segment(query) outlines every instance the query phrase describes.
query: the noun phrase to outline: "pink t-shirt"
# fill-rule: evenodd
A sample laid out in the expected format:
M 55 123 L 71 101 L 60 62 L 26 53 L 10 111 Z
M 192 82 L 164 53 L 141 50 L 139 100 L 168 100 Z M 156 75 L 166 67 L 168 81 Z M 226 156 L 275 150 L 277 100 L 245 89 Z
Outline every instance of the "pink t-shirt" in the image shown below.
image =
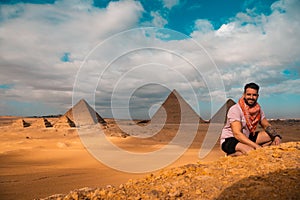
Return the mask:
M 242 110 L 239 104 L 237 103 L 230 108 L 228 112 L 227 117 L 226 123 L 223 129 L 222 128 L 222 132 L 220 140 L 221 146 L 225 139 L 225 138 L 232 137 L 234 137 L 230 124 L 235 121 L 240 121 L 242 124 L 242 130 L 243 134 L 249 137 L 250 132 L 246 124 L 246 121 Z M 260 121 L 265 118 L 265 115 L 263 111 L 261 109 L 261 119 Z

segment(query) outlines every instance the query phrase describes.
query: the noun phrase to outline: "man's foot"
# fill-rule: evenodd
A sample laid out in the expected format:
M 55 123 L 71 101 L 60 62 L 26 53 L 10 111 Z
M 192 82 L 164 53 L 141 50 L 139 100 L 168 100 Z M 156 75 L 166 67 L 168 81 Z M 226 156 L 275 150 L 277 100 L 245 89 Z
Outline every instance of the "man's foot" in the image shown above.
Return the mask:
M 243 153 L 239 151 L 236 152 L 231 154 L 227 154 L 227 156 L 229 156 L 234 157 L 243 155 Z

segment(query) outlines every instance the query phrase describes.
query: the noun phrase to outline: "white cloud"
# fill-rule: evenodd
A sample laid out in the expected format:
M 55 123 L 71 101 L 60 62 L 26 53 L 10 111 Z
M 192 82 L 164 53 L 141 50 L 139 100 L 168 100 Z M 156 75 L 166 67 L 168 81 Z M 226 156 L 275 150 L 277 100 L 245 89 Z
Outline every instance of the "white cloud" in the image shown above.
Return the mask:
M 156 27 L 163 27 L 169 22 L 164 18 L 162 17 L 158 11 L 154 12 L 155 11 L 151 11 L 150 15 L 153 17 L 152 21 L 152 25 Z
M 224 37 L 229 36 L 229 37 L 233 35 L 235 30 L 236 30 L 235 25 L 235 23 L 231 23 L 227 24 L 224 24 L 217 30 L 215 34 L 217 35 L 215 36 Z
M 245 13 L 237 13 L 236 17 L 232 18 L 230 22 L 223 24 L 218 30 L 209 30 L 210 24 L 204 20 L 196 21 L 195 26 L 195 31 L 190 35 L 196 40 L 203 45 L 214 59 L 222 75 L 228 97 L 236 99 L 242 94 L 242 88 L 245 83 L 254 81 L 258 83 L 262 86 L 263 90 L 262 98 L 271 96 L 272 94 L 283 95 L 287 94 L 292 95 L 299 94 L 298 84 L 299 80 L 300 46 L 300 37 L 297 36 L 300 31 L 300 1 L 294 0 L 282 0 L 274 3 L 271 7 L 272 11 L 270 15 L 256 14 L 255 9 L 246 11 Z M 293 75 L 291 80 L 282 72 L 287 69 L 293 71 Z M 291 116 L 289 112 L 294 113 L 292 108 L 288 108 L 281 114 L 284 116 Z M 268 109 L 273 113 L 272 109 Z
M 173 9 L 172 8 L 180 3 L 180 0 L 163 0 L 164 6 L 165 7 L 169 9 Z
M 274 85 L 265 85 L 263 89 L 265 93 L 265 96 L 270 96 L 270 94 L 298 94 L 299 96 L 300 92 L 300 88 L 298 87 L 290 87 L 293 86 L 298 86 L 300 83 L 300 79 L 295 79 L 297 80 L 289 80 L 283 81 L 278 84 Z M 290 89 L 287 89 L 288 88 Z
M 118 82 L 122 93 L 121 98 L 125 98 L 126 92 L 133 88 L 139 87 L 145 82 L 150 81 L 163 84 L 171 90 L 175 88 L 188 99 L 192 99 L 186 93 L 190 88 L 188 84 L 197 89 L 198 96 L 204 99 L 208 99 L 207 90 L 208 85 L 212 87 L 211 95 L 222 96 L 218 92 L 221 88 L 216 83 L 222 78 L 229 96 L 239 96 L 244 82 L 255 81 L 262 83 L 263 88 L 270 88 L 266 85 L 279 85 L 278 93 L 284 92 L 284 88 L 295 88 L 294 84 L 298 84 L 298 80 L 288 80 L 279 72 L 290 67 L 295 68 L 300 62 L 300 39 L 297 35 L 300 31 L 299 3 L 295 0 L 283 0 L 272 5 L 272 13 L 268 16 L 255 14 L 255 10 L 249 10 L 245 13 L 239 13 L 226 24 L 215 31 L 210 21 L 202 19 L 195 20 L 195 30 L 191 35 L 193 39 L 201 45 L 197 45 L 193 40 L 168 32 L 137 31 L 136 34 L 127 34 L 126 30 L 138 27 L 144 10 L 140 2 L 127 0 L 115 2 L 110 2 L 107 8 L 97 8 L 92 6 L 92 1 L 78 1 L 70 5 L 70 1 L 66 0 L 47 5 L 25 4 L 6 5 L 1 7 L 0 38 L 0 76 L 1 84 L 14 84 L 13 88 L 5 90 L 2 94 L 5 100 L 14 100 L 39 101 L 59 106 L 62 113 L 71 105 L 62 105 L 62 102 L 70 102 L 73 86 L 77 72 L 83 60 L 93 47 L 102 42 L 91 54 L 79 80 L 81 87 L 79 93 L 84 96 L 88 92 L 93 91 L 93 87 L 98 87 L 96 93 L 104 102 L 100 104 L 108 106 L 111 93 Z M 148 22 L 141 23 L 163 28 L 168 23 L 166 16 L 162 16 L 159 11 L 149 13 L 153 18 Z M 179 1 L 164 1 L 164 5 L 169 9 L 178 4 Z M 159 88 L 143 98 L 150 102 L 150 97 L 157 92 L 162 93 L 167 91 Z M 213 58 L 220 70 L 222 77 L 217 73 L 209 56 Z M 61 59 L 65 53 L 69 53 L 70 62 L 62 62 Z M 265 90 L 266 95 L 276 91 L 274 87 L 269 90 Z M 105 72 L 102 79 L 96 86 L 101 72 Z M 201 44 L 208 51 L 209 55 L 202 49 Z M 298 92 L 297 88 L 290 91 Z M 173 39 L 168 41 L 169 35 Z M 137 103 L 136 107 L 143 106 Z
M 297 36 L 300 30 L 300 15 L 298 11 L 300 7 L 299 1 L 287 0 L 274 3 L 272 7 L 273 11 L 269 16 L 261 15 L 255 15 L 251 12 L 245 13 L 239 13 L 233 18 L 231 22 L 224 24 L 217 30 L 206 33 L 199 31 L 199 24 L 195 24 L 197 30 L 191 35 L 198 41 L 204 44 L 213 57 L 224 75 L 224 79 L 228 85 L 232 85 L 239 79 L 241 83 L 250 79 L 264 82 L 273 80 L 274 84 L 277 80 L 286 81 L 277 74 L 272 74 L 267 72 L 274 71 L 279 71 L 292 66 L 299 62 L 300 48 L 299 44 L 300 40 Z M 262 77 L 262 73 L 267 76 Z
M 70 96 L 77 71 L 82 61 L 87 54 L 97 43 L 111 35 L 137 26 L 139 20 L 144 9 L 139 2 L 127 0 L 116 2 L 111 2 L 107 8 L 101 9 L 92 6 L 93 1 L 75 1 L 62 0 L 54 2 L 56 4 L 25 4 L 21 3 L 12 5 L 1 5 L 0 40 L 1 40 L 0 53 L 0 77 L 1 83 L 11 83 L 15 85 L 13 89 L 7 90 L 6 94 L 7 98 L 14 96 L 16 100 L 20 99 L 25 100 L 33 100 L 61 105 L 62 99 L 70 98 Z M 71 62 L 63 62 L 59 59 L 67 52 L 71 58 Z
M 207 20 L 201 19 L 199 19 L 195 21 L 195 26 L 194 28 L 196 31 L 201 33 L 204 34 L 208 33 L 214 30 L 213 25 Z

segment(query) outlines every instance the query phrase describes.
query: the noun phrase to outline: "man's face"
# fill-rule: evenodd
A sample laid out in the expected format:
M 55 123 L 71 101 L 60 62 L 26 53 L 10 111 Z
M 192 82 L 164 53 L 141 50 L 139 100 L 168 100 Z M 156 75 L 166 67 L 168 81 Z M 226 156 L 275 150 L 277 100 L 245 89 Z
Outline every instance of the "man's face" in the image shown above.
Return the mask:
M 245 101 L 248 106 L 250 106 L 250 107 L 255 105 L 257 101 L 259 95 L 258 94 L 257 90 L 251 88 L 247 88 L 246 91 L 243 96 L 244 96 Z

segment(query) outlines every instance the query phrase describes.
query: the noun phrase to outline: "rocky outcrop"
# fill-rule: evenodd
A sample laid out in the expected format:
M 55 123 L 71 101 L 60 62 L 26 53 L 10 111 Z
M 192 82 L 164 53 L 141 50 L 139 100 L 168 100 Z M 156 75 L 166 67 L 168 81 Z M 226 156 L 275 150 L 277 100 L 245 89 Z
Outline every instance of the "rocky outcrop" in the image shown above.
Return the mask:
M 68 194 L 64 195 L 55 195 L 45 198 L 46 200 L 55 199 L 62 199 L 66 200 L 81 199 L 219 199 L 296 199 L 300 199 L 300 142 L 291 142 L 289 143 L 284 143 L 278 146 L 267 147 L 251 152 L 247 155 L 238 157 L 225 157 L 213 162 L 207 163 L 203 163 L 191 164 L 176 168 L 162 170 L 154 174 L 148 174 L 144 179 L 130 180 L 126 183 L 116 187 L 110 185 L 105 188 L 84 188 L 72 191 Z

